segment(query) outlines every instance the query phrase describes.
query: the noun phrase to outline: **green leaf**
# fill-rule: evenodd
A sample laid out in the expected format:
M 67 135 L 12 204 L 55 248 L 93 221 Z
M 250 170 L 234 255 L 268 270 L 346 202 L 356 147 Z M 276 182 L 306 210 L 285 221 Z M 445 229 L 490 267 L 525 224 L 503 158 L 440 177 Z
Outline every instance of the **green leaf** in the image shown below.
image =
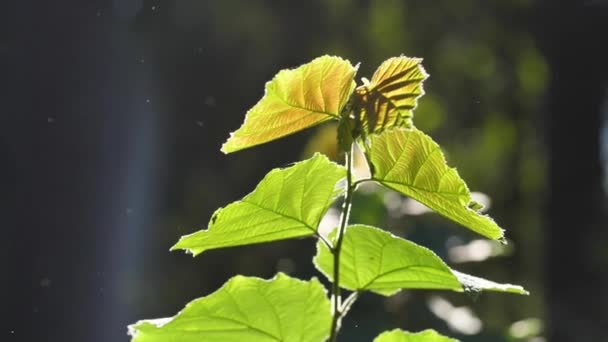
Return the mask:
M 264 342 L 287 341 L 302 342 L 318 342 L 324 340 L 329 334 L 331 323 L 330 302 L 323 287 L 315 277 L 308 282 L 289 277 L 280 272 L 275 278 L 268 280 L 252 277 L 236 276 L 232 278 L 221 288 L 208 296 L 194 300 L 175 316 L 170 318 L 139 321 L 128 328 L 133 342 L 239 342 L 249 341 Z
M 223 153 L 229 153 L 261 144 L 283 137 L 332 119 L 339 119 L 341 111 L 355 88 L 354 76 L 357 70 L 349 61 L 333 56 L 322 56 L 295 69 L 280 71 L 271 81 L 266 84 L 264 97 L 252 108 L 247 113 L 244 123 L 237 131 L 233 132 L 227 142 L 223 144 L 222 149 Z
M 428 76 L 421 64 L 422 59 L 401 56 L 388 59 L 380 65 L 369 82 L 364 79 L 365 84 L 356 88 L 355 92 L 358 103 L 358 112 L 356 116 L 360 123 L 361 129 L 364 135 L 381 132 L 382 130 L 394 127 L 412 127 L 413 111 L 417 105 L 417 99 L 424 94 L 423 82 Z
M 347 228 L 342 242 L 340 262 L 340 286 L 346 289 L 354 291 L 370 291 L 387 296 L 391 295 L 403 289 L 435 289 L 462 290 L 461 284 L 442 260 L 430 250 L 374 227 L 361 225 L 352 225 Z M 314 259 L 315 266 L 333 282 L 333 255 L 325 245 L 319 242 L 317 246 L 317 254 Z
M 207 229 L 182 237 L 172 249 L 185 249 L 195 255 L 211 249 L 258 243 L 300 237 L 310 236 L 316 233 L 321 219 L 333 202 L 343 191 L 337 183 L 346 176 L 345 168 L 332 162 L 318 152 L 311 158 L 284 169 L 275 169 L 269 172 L 252 193 L 242 199 L 216 211 L 212 217 Z
M 458 342 L 458 340 L 446 337 L 437 333 L 436 331 L 429 329 L 421 332 L 415 333 L 407 332 L 399 329 L 395 329 L 395 330 L 384 332 L 375 338 L 373 342 Z
M 484 290 L 522 294 L 528 294 L 525 290 L 519 286 L 507 284 L 499 284 L 452 270 L 431 250 L 377 228 L 363 225 L 352 225 L 346 228 L 342 244 L 340 262 L 340 286 L 351 291 L 371 291 L 382 295 L 389 296 L 403 289 L 433 289 L 474 292 L 478 292 Z M 333 255 L 327 246 L 319 241 L 317 245 L 317 254 L 313 260 L 317 269 L 325 275 L 329 280 L 333 282 Z M 335 239 L 335 229 L 329 239 Z
M 378 135 L 371 135 L 366 143 L 366 153 L 373 180 L 414 199 L 440 214 L 466 227 L 479 234 L 492 239 L 503 240 L 503 230 L 488 216 L 480 213 L 481 205 L 473 201 L 468 188 L 455 169 L 447 166 L 444 156 L 438 145 L 428 136 L 415 129 L 396 129 L 388 130 Z
M 461 284 L 465 292 L 478 292 L 485 291 L 504 292 L 525 295 L 529 295 L 529 292 L 522 287 L 518 285 L 506 284 L 501 284 L 481 278 L 456 271 L 452 270 L 453 273 Z

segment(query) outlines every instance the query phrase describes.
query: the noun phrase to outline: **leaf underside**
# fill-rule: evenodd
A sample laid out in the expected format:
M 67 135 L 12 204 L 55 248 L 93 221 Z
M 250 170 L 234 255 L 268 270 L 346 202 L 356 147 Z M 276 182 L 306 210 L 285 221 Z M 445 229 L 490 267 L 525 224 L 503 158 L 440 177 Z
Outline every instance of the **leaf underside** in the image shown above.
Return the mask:
M 184 249 L 196 256 L 205 250 L 315 235 L 321 219 L 334 201 L 343 191 L 337 184 L 346 176 L 346 169 L 330 161 L 324 156 L 317 153 L 311 158 L 284 169 L 274 169 L 260 182 L 254 191 L 242 199 L 216 211 L 209 223 L 208 228 L 183 237 L 171 249 Z
M 265 94 L 261 100 L 247 112 L 245 120 L 242 126 L 232 134 L 222 147 L 223 153 L 230 153 L 261 144 L 283 137 L 332 119 L 339 119 L 341 111 L 353 91 L 355 86 L 354 77 L 356 70 L 349 61 L 333 56 L 322 56 L 295 69 L 288 69 L 280 71 L 265 87 Z
M 502 292 L 525 295 L 529 295 L 529 292 L 522 287 L 518 285 L 506 284 L 502 284 L 491 281 L 481 278 L 456 271 L 452 270 L 453 274 L 457 277 L 458 281 L 462 284 L 464 290 L 474 292 L 485 291 Z
M 278 341 L 291 342 L 316 342 L 324 340 L 328 335 L 331 323 L 331 315 L 330 304 L 323 286 L 314 278 L 308 282 L 289 277 L 280 272 L 275 278 L 268 280 L 252 277 L 236 276 L 230 279 L 224 286 L 208 296 L 190 302 L 185 308 L 172 318 L 140 321 L 129 327 L 129 332 L 132 336 L 132 342 L 241 342 L 245 341 L 274 342 Z
M 461 292 L 465 290 L 478 292 L 483 290 L 527 294 L 525 290 L 518 286 L 507 284 L 499 284 L 452 270 L 431 250 L 377 228 L 363 225 L 352 225 L 347 228 L 343 238 L 340 261 L 340 286 L 351 291 L 371 291 L 382 295 L 389 296 L 403 289 L 427 289 L 450 290 Z M 314 259 L 315 266 L 331 281 L 333 281 L 333 253 L 320 241 L 317 245 L 317 254 Z
M 378 135 L 371 135 L 367 141 L 365 151 L 371 171 L 372 179 L 425 205 L 434 211 L 485 237 L 499 240 L 503 239 L 503 231 L 490 217 L 479 212 L 481 205 L 473 201 L 468 188 L 455 169 L 448 166 L 439 145 L 423 132 L 414 129 L 394 129 L 388 130 Z
M 458 340 L 454 339 L 441 335 L 435 331 L 430 329 L 421 332 L 415 333 L 404 331 L 399 329 L 395 329 L 395 330 L 383 332 L 372 341 L 375 342 L 458 342 Z
M 424 94 L 423 82 L 428 76 L 421 64 L 422 59 L 401 56 L 388 59 L 377 69 L 369 83 L 358 87 L 355 91 L 359 104 L 356 116 L 360 123 L 363 135 L 378 133 L 383 130 L 394 127 L 412 127 L 413 111 L 416 107 L 418 98 Z

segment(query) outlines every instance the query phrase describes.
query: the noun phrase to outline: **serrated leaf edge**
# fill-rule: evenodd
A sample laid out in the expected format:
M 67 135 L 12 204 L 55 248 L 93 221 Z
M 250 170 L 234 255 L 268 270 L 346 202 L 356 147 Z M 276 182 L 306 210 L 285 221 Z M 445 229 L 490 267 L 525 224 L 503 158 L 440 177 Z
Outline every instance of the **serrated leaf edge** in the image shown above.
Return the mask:
M 304 160 L 291 163 L 283 167 L 275 168 L 269 171 L 264 177 L 256 186 L 252 191 L 244 196 L 239 200 L 234 201 L 223 207 L 221 207 L 215 210 L 210 219 L 206 229 L 198 230 L 189 234 L 181 236 L 177 242 L 169 249 L 170 251 L 183 250 L 195 257 L 203 253 L 204 251 L 199 252 L 191 248 L 185 247 L 181 247 L 180 243 L 185 240 L 196 234 L 204 233 L 208 233 L 211 226 L 214 223 L 217 213 L 231 205 L 239 203 L 250 203 L 243 200 L 256 192 L 260 184 L 267 178 L 276 173 L 284 171 L 299 164 L 310 162 L 317 158 L 321 158 L 321 162 L 326 162 L 335 167 L 344 171 L 346 171 L 345 167 L 331 160 L 325 155 L 316 151 L 311 158 Z M 318 227 L 323 216 L 323 214 L 320 219 L 316 224 L 316 229 L 306 223 L 292 217 L 288 217 L 302 224 L 311 230 L 312 234 L 308 235 L 298 236 L 301 237 L 308 236 L 316 234 L 318 231 Z M 344 177 L 336 182 L 335 189 L 343 188 L 345 184 L 343 184 Z M 335 201 L 339 196 L 328 199 L 328 202 Z M 238 247 L 236 246 L 228 246 L 231 247 Z M 294 236 L 293 238 L 299 238 Z

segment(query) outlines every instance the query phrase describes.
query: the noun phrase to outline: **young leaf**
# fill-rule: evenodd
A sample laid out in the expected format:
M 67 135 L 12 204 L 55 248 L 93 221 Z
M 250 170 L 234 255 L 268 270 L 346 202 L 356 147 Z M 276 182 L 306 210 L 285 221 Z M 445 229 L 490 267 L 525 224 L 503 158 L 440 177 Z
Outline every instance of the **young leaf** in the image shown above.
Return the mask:
M 305 282 L 280 273 L 269 281 L 253 277 L 236 276 L 232 278 L 221 288 L 208 296 L 192 301 L 174 317 L 162 319 L 144 320 L 130 326 L 129 331 L 133 342 L 164 342 L 168 341 L 191 342 L 240 342 L 247 341 L 274 342 L 279 341 L 290 342 L 316 342 L 324 340 L 328 335 L 331 323 L 330 303 L 326 295 L 326 291 L 316 278 Z
M 395 329 L 395 330 L 383 332 L 372 341 L 375 342 L 458 342 L 458 340 L 446 337 L 437 333 L 436 331 L 429 329 L 421 332 L 415 333 L 407 332 L 399 329 Z
M 271 81 L 266 84 L 264 97 L 252 108 L 247 113 L 244 123 L 237 131 L 233 132 L 222 148 L 223 153 L 229 153 L 261 144 L 286 136 L 331 119 L 339 119 L 340 113 L 353 91 L 355 86 L 354 77 L 356 70 L 349 61 L 333 56 L 323 56 L 292 70 L 281 70 Z
M 355 92 L 358 105 L 356 107 L 359 111 L 356 116 L 360 123 L 363 134 L 378 133 L 385 129 L 393 127 L 411 127 L 412 123 L 413 111 L 417 104 L 417 99 L 424 94 L 422 83 L 428 76 L 421 64 L 422 59 L 401 56 L 388 59 L 382 63 L 373 76 L 370 82 L 356 88 Z
M 345 177 L 345 168 L 330 161 L 324 156 L 317 153 L 311 158 L 284 169 L 275 169 L 269 172 L 252 193 L 242 199 L 216 211 L 210 220 L 208 228 L 183 237 L 171 249 L 184 249 L 196 256 L 206 250 L 234 246 L 258 243 L 292 238 L 310 236 L 316 233 L 321 219 L 333 202 L 342 191 L 336 184 Z
M 480 206 L 476 202 L 472 201 L 470 193 L 465 183 L 460 177 L 456 169 L 448 167 L 439 146 L 428 136 L 415 129 L 396 129 L 388 130 L 378 135 L 373 135 L 369 137 L 365 151 L 372 174 L 372 179 L 386 186 L 418 201 L 438 213 L 466 227 L 479 234 L 492 239 L 503 239 L 503 231 L 490 217 L 479 212 Z
M 402 289 L 438 289 L 458 291 L 480 291 L 484 290 L 522 294 L 528 294 L 525 290 L 519 286 L 507 284 L 499 284 L 452 270 L 431 250 L 377 228 L 363 225 L 353 225 L 346 228 L 342 244 L 340 262 L 340 286 L 351 291 L 371 291 L 388 297 Z M 314 259 L 315 266 L 331 281 L 333 281 L 333 255 L 323 243 L 317 242 L 317 254 Z

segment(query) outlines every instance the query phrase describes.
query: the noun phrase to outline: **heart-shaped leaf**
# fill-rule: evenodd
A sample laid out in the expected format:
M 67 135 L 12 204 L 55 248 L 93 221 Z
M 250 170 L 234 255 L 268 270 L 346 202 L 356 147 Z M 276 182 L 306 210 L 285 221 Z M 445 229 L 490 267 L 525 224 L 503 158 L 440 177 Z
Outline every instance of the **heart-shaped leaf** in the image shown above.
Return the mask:
M 330 302 L 322 285 L 314 278 L 309 281 L 302 281 L 279 273 L 275 278 L 268 280 L 252 277 L 236 276 L 232 278 L 221 288 L 208 296 L 192 301 L 174 317 L 140 321 L 129 327 L 129 332 L 132 337 L 132 342 L 166 342 L 170 341 L 189 342 L 239 342 L 248 341 L 271 342 L 322 342 L 329 334 L 331 322 Z
M 340 286 L 351 291 L 371 291 L 382 295 L 389 296 L 403 289 L 432 289 L 479 292 L 483 290 L 521 294 L 528 294 L 521 286 L 506 284 L 499 284 L 452 270 L 431 250 L 377 228 L 363 225 L 353 225 L 346 228 L 341 248 L 340 265 Z M 334 260 L 333 255 L 326 245 L 320 242 L 317 245 L 317 254 L 314 259 L 315 267 L 333 282 Z M 329 239 L 334 239 L 335 229 Z
M 338 120 L 342 109 L 347 102 L 355 87 L 354 77 L 356 70 L 349 61 L 333 56 L 322 56 L 295 69 L 280 71 L 271 81 L 266 84 L 264 97 L 252 108 L 247 112 L 245 120 L 242 126 L 234 132 L 222 147 L 223 153 L 229 153 L 268 142 L 294 133 L 332 119 Z
M 184 249 L 196 256 L 206 250 L 234 246 L 258 243 L 292 238 L 310 236 L 316 233 L 321 219 L 334 201 L 342 192 L 337 183 L 346 176 L 345 168 L 332 162 L 318 152 L 311 158 L 284 169 L 274 169 L 260 182 L 254 191 L 242 199 L 216 211 L 212 217 L 207 230 L 203 230 L 182 237 L 172 249 Z
M 415 129 L 394 129 L 388 130 L 378 135 L 371 135 L 367 141 L 365 152 L 370 167 L 372 179 L 388 187 L 416 200 L 438 213 L 462 225 L 479 234 L 492 239 L 503 239 L 503 230 L 488 216 L 480 213 L 481 205 L 473 201 L 468 188 L 455 169 L 447 166 L 445 158 L 438 144 L 433 141 L 429 136 Z

